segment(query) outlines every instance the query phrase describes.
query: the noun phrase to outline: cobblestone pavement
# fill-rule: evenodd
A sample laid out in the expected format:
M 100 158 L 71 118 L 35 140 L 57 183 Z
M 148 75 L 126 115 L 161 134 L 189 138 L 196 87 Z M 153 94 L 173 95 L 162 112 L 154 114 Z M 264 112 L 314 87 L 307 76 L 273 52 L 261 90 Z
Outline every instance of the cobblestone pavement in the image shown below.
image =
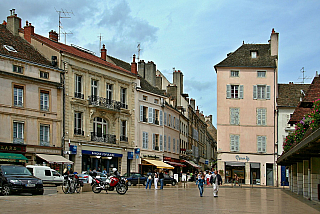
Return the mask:
M 83 192 L 79 194 L 63 194 L 60 190 L 57 194 L 46 190 L 47 194 L 42 196 L 18 195 L 12 196 L 0 196 L 0 213 L 75 213 L 79 214 L 84 213 L 153 213 L 229 213 L 309 213 L 320 213 L 320 204 L 316 202 L 312 202 L 294 194 L 289 191 L 278 188 L 251 188 L 247 187 L 241 188 L 230 188 L 230 186 L 221 186 L 218 198 L 213 198 L 212 187 L 205 187 L 204 193 L 204 197 L 199 197 L 199 191 L 193 182 L 185 187 L 180 185 L 175 187 L 165 186 L 164 190 L 145 189 L 143 186 L 139 187 L 130 187 L 126 195 L 120 195 L 115 192 L 95 194 L 92 192 Z

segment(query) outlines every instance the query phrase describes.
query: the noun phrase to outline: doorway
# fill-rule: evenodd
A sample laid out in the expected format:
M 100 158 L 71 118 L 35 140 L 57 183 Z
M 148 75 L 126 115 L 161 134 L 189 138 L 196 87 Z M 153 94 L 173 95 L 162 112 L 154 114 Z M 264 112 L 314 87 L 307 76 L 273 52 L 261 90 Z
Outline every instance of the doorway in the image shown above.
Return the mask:
M 268 164 L 267 162 L 266 167 L 266 184 L 267 186 L 271 186 L 275 185 L 273 183 L 273 164 Z

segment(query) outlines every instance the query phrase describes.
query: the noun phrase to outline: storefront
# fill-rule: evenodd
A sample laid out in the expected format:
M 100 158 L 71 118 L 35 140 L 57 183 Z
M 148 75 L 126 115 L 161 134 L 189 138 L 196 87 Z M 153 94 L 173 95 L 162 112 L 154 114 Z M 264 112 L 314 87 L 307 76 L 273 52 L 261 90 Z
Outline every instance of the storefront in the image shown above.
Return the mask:
M 163 159 L 165 163 L 166 163 L 174 167 L 173 172 L 175 174 L 179 174 L 182 170 L 183 172 L 183 168 L 186 168 L 186 165 L 181 163 L 180 159 L 176 159 L 169 157 L 164 157 Z
M 25 165 L 28 161 L 28 160 L 24 155 L 26 152 L 26 147 L 25 145 L 6 143 L 0 143 L 0 164 L 12 164 Z
M 225 165 L 225 183 L 232 183 L 234 182 L 235 174 L 237 175 L 239 179 L 239 183 L 245 183 L 245 163 L 241 162 L 226 162 Z
M 150 170 L 152 172 L 163 170 L 173 170 L 174 168 L 174 167 L 160 160 L 152 159 L 148 159 L 144 158 L 141 160 L 140 169 L 140 173 L 145 174 Z

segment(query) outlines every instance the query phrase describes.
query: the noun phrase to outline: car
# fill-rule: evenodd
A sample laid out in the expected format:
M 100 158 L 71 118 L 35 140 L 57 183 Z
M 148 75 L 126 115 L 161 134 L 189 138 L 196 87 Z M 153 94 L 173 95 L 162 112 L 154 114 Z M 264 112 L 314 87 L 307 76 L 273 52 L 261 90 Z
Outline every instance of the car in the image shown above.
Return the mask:
M 32 175 L 30 171 L 25 167 L 20 165 L 1 165 L 0 168 L 0 178 L 1 180 L 0 185 L 1 193 L 4 195 L 9 195 L 15 193 L 31 193 L 35 195 L 43 195 L 44 192 L 42 180 Z
M 128 174 L 126 173 L 122 176 L 120 177 L 125 177 L 127 180 L 128 187 L 129 186 L 133 185 L 134 186 L 138 184 L 139 182 L 139 184 L 143 184 L 145 187 L 147 183 L 147 177 L 144 176 L 139 173 L 133 172 L 132 172 Z
M 177 182 L 175 179 L 166 174 L 164 174 L 164 185 L 168 184 L 172 184 L 170 185 L 175 186 Z M 158 186 L 160 186 L 160 179 L 158 182 Z
M 92 183 L 92 174 L 91 172 L 91 176 L 89 172 L 85 171 L 84 171 L 80 174 L 78 174 L 79 180 L 83 182 L 84 183 Z M 94 176 L 98 178 L 101 178 L 104 182 L 107 178 L 108 177 L 104 174 L 100 172 L 96 172 Z
M 47 166 L 42 166 L 30 165 L 26 165 L 27 169 L 36 177 L 41 179 L 45 184 L 53 184 L 57 186 L 61 185 L 63 183 L 64 177 L 61 175 L 56 171 Z

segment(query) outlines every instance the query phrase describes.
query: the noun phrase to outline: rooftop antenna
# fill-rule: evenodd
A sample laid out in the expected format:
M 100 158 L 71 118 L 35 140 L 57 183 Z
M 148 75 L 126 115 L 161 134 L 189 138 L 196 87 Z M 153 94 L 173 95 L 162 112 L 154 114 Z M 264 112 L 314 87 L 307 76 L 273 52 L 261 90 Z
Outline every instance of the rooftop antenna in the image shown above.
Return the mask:
M 303 76 L 302 78 L 298 78 L 298 79 L 302 79 L 302 82 L 300 83 L 304 84 L 304 81 L 307 79 L 312 79 L 309 77 L 305 77 L 304 74 L 306 71 L 305 72 L 304 67 L 301 67 L 303 68 L 299 71 L 302 72 Z
M 62 25 L 61 20 L 63 18 L 72 18 L 68 15 L 70 14 L 74 15 L 71 9 L 71 12 L 66 11 L 62 9 L 59 11 L 55 8 L 56 12 L 59 13 L 59 26 L 58 24 L 59 28 L 59 35 L 58 33 L 59 37 L 58 39 L 60 42 L 60 36 L 61 38 L 60 33 L 60 29 L 62 29 Z
M 101 49 L 101 43 L 103 35 L 102 37 L 101 32 L 99 36 L 98 35 L 99 41 L 99 49 L 98 49 L 100 53 Z
M 139 41 L 137 46 L 138 50 L 138 56 L 137 59 L 139 63 L 140 56 L 140 52 L 142 49 L 140 47 L 140 43 Z
M 68 32 L 62 32 L 63 35 L 64 33 L 65 41 L 64 43 L 66 44 L 66 38 L 67 34 L 74 34 L 72 32 L 66 33 Z

